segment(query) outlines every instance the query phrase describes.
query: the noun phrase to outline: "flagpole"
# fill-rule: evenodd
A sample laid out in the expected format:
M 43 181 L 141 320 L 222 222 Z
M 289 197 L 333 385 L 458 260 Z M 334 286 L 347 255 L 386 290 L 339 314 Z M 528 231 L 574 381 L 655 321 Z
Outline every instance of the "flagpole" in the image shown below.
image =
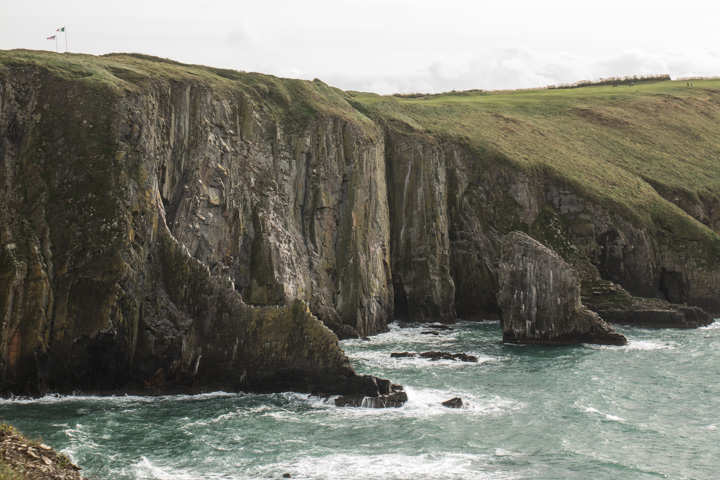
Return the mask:
M 57 36 L 58 35 L 55 35 L 56 47 L 56 53 L 60 53 L 58 51 Z
M 66 48 L 65 52 L 67 53 L 68 49 L 67 44 L 67 34 L 66 27 L 63 27 L 63 29 L 65 37 Z

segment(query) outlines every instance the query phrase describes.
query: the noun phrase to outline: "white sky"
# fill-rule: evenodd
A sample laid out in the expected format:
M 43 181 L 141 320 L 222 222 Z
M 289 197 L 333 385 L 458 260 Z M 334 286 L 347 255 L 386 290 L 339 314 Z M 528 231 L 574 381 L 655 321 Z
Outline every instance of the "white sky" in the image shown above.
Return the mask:
M 668 73 L 674 77 L 720 75 L 720 0 L 598 0 L 590 2 L 579 0 L 442 0 L 303 0 L 155 0 L 110 2 L 102 0 L 0 0 L 0 49 L 21 48 L 55 50 L 55 42 L 46 40 L 58 27 L 67 26 L 69 51 L 96 54 L 115 52 L 139 52 L 192 63 L 308 79 L 318 78 L 340 88 L 388 93 L 399 92 L 439 92 L 447 90 L 525 88 L 612 76 Z M 64 36 L 59 36 L 60 51 L 64 51 Z

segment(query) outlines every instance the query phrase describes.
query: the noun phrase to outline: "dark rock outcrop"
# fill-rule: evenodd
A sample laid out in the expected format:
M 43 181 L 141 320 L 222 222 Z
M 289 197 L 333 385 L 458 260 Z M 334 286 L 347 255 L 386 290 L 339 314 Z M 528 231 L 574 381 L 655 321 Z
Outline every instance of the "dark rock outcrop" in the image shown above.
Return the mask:
M 391 358 L 414 358 L 418 356 L 418 354 L 414 352 L 394 352 L 390 354 Z
M 403 406 L 408 399 L 407 394 L 401 386 L 388 384 L 386 389 L 384 385 L 380 391 L 380 395 L 369 396 L 361 394 L 355 394 L 343 395 L 335 398 L 334 402 L 336 406 L 345 407 L 383 408 L 398 408 Z
M 430 351 L 428 352 L 424 352 L 419 354 L 420 358 L 426 358 L 432 361 L 443 360 L 458 360 L 463 362 L 467 362 L 476 363 L 479 359 L 475 356 L 470 355 L 463 353 L 455 353 L 436 351 Z
M 576 274 L 562 258 L 535 240 L 520 232 L 512 232 L 503 238 L 500 271 L 501 290 L 498 294 L 498 302 L 502 311 L 501 324 L 504 341 L 526 343 L 558 344 L 591 343 L 619 345 L 627 344 L 625 337 L 615 332 L 614 328 L 602 320 L 599 316 L 582 305 L 580 299 L 580 286 Z
M 478 362 L 478 357 L 462 353 L 455 353 L 436 351 L 430 351 L 428 352 L 417 353 L 409 352 L 395 352 L 391 353 L 391 358 L 414 358 L 416 357 L 428 359 L 432 361 L 443 360 L 457 360 L 465 362 Z
M 608 281 L 600 281 L 594 280 L 583 286 L 584 294 L 583 298 L 586 306 L 599 314 L 604 319 L 609 322 L 627 325 L 666 328 L 696 328 L 707 325 L 713 322 L 713 318 L 705 311 L 697 307 L 673 304 L 661 299 L 653 298 L 654 299 L 632 297 L 620 286 Z
M 449 408 L 461 408 L 465 405 L 463 401 L 460 397 L 455 397 L 451 399 L 443 402 L 442 401 L 442 405 Z

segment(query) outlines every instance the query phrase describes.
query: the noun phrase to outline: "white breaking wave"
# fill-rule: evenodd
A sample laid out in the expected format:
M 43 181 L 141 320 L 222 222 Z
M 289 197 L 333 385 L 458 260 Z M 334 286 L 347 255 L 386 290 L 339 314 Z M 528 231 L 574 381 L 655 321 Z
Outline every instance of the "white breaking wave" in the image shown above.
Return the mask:
M 429 454 L 416 455 L 394 454 L 361 455 L 334 454 L 318 457 L 303 457 L 294 462 L 285 462 L 267 469 L 266 476 L 272 476 L 273 471 L 289 472 L 293 478 L 324 480 L 336 480 L 340 478 L 352 478 L 368 480 L 376 479 L 387 480 L 403 479 L 444 480 L 501 480 L 517 478 L 516 474 L 501 471 L 493 467 L 494 457 L 489 455 L 479 455 L 455 453 Z
M 400 408 L 376 408 L 338 407 L 334 405 L 334 397 L 322 402 L 325 409 L 333 409 L 333 416 L 350 419 L 354 421 L 367 417 L 395 419 L 400 418 L 427 418 L 446 415 L 477 416 L 502 416 L 521 409 L 525 406 L 521 403 L 497 397 L 486 398 L 473 395 L 468 392 L 421 388 L 417 388 L 406 386 L 405 389 L 408 395 L 408 401 Z M 465 405 L 461 408 L 450 408 L 443 406 L 441 403 L 455 397 L 461 397 Z M 319 409 L 314 412 L 307 412 L 303 421 L 307 421 L 307 415 L 317 414 L 319 422 L 325 422 L 325 412 Z
M 665 342 L 653 340 L 630 340 L 626 346 L 621 347 L 630 350 L 658 350 L 669 349 L 667 350 L 675 349 L 678 345 L 674 342 Z
M 336 480 L 340 478 L 370 480 L 374 479 L 395 480 L 414 478 L 429 480 L 509 480 L 517 476 L 494 467 L 495 461 L 499 458 L 516 455 L 511 452 L 499 451 L 495 456 L 457 453 L 409 455 L 405 454 L 352 455 L 344 454 L 333 454 L 322 456 L 305 456 L 257 467 L 238 465 L 236 474 L 205 473 L 174 467 L 160 465 L 146 457 L 132 466 L 132 475 L 138 480 L 214 480 L 219 479 L 232 480 L 254 478 L 277 478 L 285 473 L 291 474 L 293 479 Z
M 140 457 L 143 459 L 132 466 L 134 475 L 137 480 L 210 480 L 221 479 L 234 480 L 248 477 L 245 476 L 239 476 L 223 474 L 205 474 L 169 467 L 164 467 L 157 465 L 145 457 Z
M 600 416 L 604 417 L 605 420 L 619 422 L 623 422 L 627 421 L 623 418 L 615 415 L 610 414 L 606 414 L 592 407 L 586 407 L 584 410 L 585 413 L 589 413 L 596 414 Z
M 678 346 L 676 342 L 666 342 L 655 340 L 628 340 L 627 344 L 622 346 L 610 345 L 605 345 L 583 344 L 585 348 L 600 350 L 643 350 L 647 351 L 654 350 L 670 350 L 674 349 Z
M 720 318 L 716 318 L 714 322 L 709 325 L 701 327 L 698 328 L 701 330 L 713 330 L 720 329 Z
M 230 393 L 219 391 L 210 393 L 191 395 L 140 396 L 132 395 L 110 396 L 70 395 L 59 395 L 53 394 L 38 398 L 22 397 L 13 397 L 5 399 L 0 399 L 0 405 L 9 403 L 32 404 L 48 404 L 78 402 L 92 402 L 118 404 L 133 403 L 153 403 L 165 401 L 177 402 L 179 401 L 241 396 L 245 396 L 249 394 L 235 393 Z

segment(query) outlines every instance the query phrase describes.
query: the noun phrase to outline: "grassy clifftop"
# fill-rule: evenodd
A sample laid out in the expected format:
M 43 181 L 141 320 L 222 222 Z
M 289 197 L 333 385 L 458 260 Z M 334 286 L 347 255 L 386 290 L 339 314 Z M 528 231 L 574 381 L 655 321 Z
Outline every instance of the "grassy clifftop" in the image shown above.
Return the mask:
M 60 79 L 79 82 L 108 94 L 121 94 L 125 91 L 140 91 L 152 86 L 169 82 L 184 82 L 207 86 L 216 95 L 233 95 L 241 92 L 263 109 L 277 118 L 301 125 L 316 115 L 331 115 L 343 118 L 358 124 L 361 128 L 372 128 L 372 124 L 367 118 L 355 111 L 346 100 L 344 92 L 329 86 L 319 80 L 307 81 L 279 78 L 274 76 L 195 65 L 188 65 L 166 59 L 139 54 L 110 54 L 102 56 L 79 54 L 60 54 L 42 51 L 13 50 L 0 52 L 0 66 L 36 66 L 45 68 Z
M 651 231 L 670 246 L 692 243 L 709 253 L 711 261 L 720 251 L 720 236 L 682 210 L 697 205 L 704 206 L 720 204 L 720 80 L 696 80 L 691 88 L 686 81 L 639 81 L 633 84 L 587 86 L 579 88 L 492 92 L 473 91 L 410 98 L 341 91 L 316 80 L 312 82 L 192 65 L 136 54 L 114 54 L 101 57 L 18 50 L 0 52 L 0 65 L 39 65 L 65 80 L 84 82 L 110 94 L 141 90 L 150 85 L 165 82 L 186 81 L 209 86 L 215 95 L 244 93 L 257 107 L 288 124 L 301 125 L 317 115 L 339 116 L 366 130 L 382 124 L 432 142 L 450 141 L 464 146 L 474 153 L 480 169 L 502 164 L 530 173 L 538 173 L 568 185 L 581 194 Z
M 700 242 L 707 251 L 718 253 L 718 237 L 712 230 L 685 213 L 679 206 L 718 204 L 720 196 L 720 80 L 694 80 L 692 88 L 684 81 L 639 81 L 634 84 L 593 86 L 565 89 L 546 89 L 500 92 L 462 92 L 413 98 L 384 96 L 354 92 L 348 93 L 357 106 L 370 115 L 388 122 L 396 128 L 434 140 L 449 140 L 463 145 L 475 152 L 481 167 L 491 168 L 500 162 L 530 173 L 542 173 L 567 184 L 583 195 L 647 228 L 673 247 L 685 242 Z

